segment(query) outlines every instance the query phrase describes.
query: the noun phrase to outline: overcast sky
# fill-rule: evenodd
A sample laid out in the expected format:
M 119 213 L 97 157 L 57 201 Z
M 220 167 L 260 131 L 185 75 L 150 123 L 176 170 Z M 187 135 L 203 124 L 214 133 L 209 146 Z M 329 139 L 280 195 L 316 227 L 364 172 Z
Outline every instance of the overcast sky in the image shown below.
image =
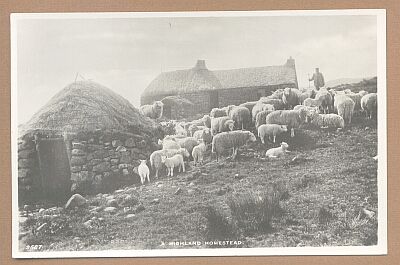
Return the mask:
M 18 20 L 17 29 L 17 51 L 18 123 L 24 123 L 55 94 L 74 80 L 77 72 L 87 79 L 91 79 L 112 89 L 126 98 L 137 108 L 140 103 L 140 94 L 153 79 L 162 71 L 169 71 L 189 68 L 195 65 L 197 59 L 204 59 L 209 70 L 276 65 L 284 64 L 290 55 L 295 59 L 299 86 L 308 86 L 307 73 L 312 74 L 315 67 L 319 67 L 326 80 L 349 77 L 364 77 L 375 76 L 377 72 L 377 25 L 375 16 L 357 16 L 252 17 L 196 18 L 137 18 L 99 19 L 30 19 Z

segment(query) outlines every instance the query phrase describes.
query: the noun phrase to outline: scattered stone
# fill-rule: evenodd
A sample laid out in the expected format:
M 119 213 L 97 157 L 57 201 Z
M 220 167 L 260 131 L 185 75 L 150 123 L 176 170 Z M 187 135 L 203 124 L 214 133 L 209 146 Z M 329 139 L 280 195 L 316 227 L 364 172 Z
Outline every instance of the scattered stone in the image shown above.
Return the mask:
M 72 155 L 77 156 L 83 156 L 87 154 L 83 151 L 84 150 L 79 149 L 73 149 L 71 153 Z
M 133 214 L 128 214 L 128 216 L 127 214 L 125 218 L 129 219 L 134 217 L 137 215 Z
M 108 200 L 106 204 L 106 206 L 118 207 L 118 203 L 116 199 L 110 199 L 112 200 Z
M 117 209 L 115 208 L 117 207 L 107 207 L 102 211 L 109 213 L 115 213 Z
M 19 159 L 18 162 L 18 167 L 21 168 L 31 168 L 33 167 L 35 163 L 33 159 L 29 158 L 25 159 Z
M 118 146 L 116 149 L 117 152 L 125 152 L 128 150 L 123 146 Z
M 82 170 L 82 166 L 72 166 L 70 169 L 72 173 L 76 173 Z
M 110 200 L 114 199 L 114 195 L 111 195 L 105 194 L 106 196 L 104 197 L 108 200 Z
M 40 214 L 44 212 L 45 210 L 46 209 L 42 208 L 40 209 L 39 209 L 38 213 Z
M 158 183 L 157 188 L 160 188 L 164 186 L 163 184 L 159 184 Z
M 73 142 L 72 144 L 72 148 L 75 149 L 84 149 L 85 147 L 85 145 L 81 143 L 77 142 Z
M 89 221 L 84 222 L 84 226 L 88 228 L 91 228 L 92 222 L 92 220 L 87 220 Z
M 77 207 L 85 205 L 87 202 L 87 201 L 84 197 L 79 194 L 73 194 L 68 201 L 65 206 L 66 209 L 69 209 L 73 207 Z
M 117 191 L 113 192 L 117 194 L 123 192 L 125 191 L 122 189 L 118 189 L 120 190 L 115 190 Z
M 28 149 L 26 150 L 19 150 L 18 153 L 18 158 L 29 158 L 33 157 L 33 156 L 35 152 L 33 149 Z
M 114 148 L 122 145 L 122 142 L 119 140 L 113 140 L 112 143 L 112 145 Z
M 126 175 L 124 176 L 129 175 L 129 173 L 128 168 L 127 170 L 126 168 L 122 170 L 123 175 Z
M 366 128 L 365 126 L 365 130 L 370 130 L 370 127 L 367 126 Z
M 196 185 L 192 182 L 190 182 L 188 186 L 191 186 L 189 187 Z
M 187 192 L 189 194 L 191 194 L 195 192 L 196 191 L 192 189 L 188 189 Z
M 98 212 L 103 208 L 100 206 L 98 206 L 93 208 L 89 211 L 93 213 L 95 212 Z
M 179 187 L 174 193 L 176 195 L 180 194 L 182 191 L 183 190 Z

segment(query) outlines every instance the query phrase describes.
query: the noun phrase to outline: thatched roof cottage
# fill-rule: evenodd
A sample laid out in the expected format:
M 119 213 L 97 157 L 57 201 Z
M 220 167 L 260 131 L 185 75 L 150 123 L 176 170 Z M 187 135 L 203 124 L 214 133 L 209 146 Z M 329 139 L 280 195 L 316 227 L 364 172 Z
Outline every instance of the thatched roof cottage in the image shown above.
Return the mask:
M 204 60 L 198 60 L 195 66 L 190 69 L 167 72 L 162 73 L 150 83 L 141 96 L 141 104 L 150 104 L 154 101 L 161 100 L 165 97 L 170 96 L 178 96 L 190 100 L 196 107 L 197 113 L 206 113 L 215 107 L 223 107 L 232 104 L 237 105 L 249 101 L 258 100 L 260 97 L 269 95 L 273 91 L 280 88 L 291 87 L 298 87 L 295 65 L 295 60 L 290 57 L 285 64 L 282 65 L 224 70 L 211 71 L 207 69 L 206 65 Z M 190 109 L 187 112 L 191 114 Z M 166 113 L 170 113 L 167 109 Z

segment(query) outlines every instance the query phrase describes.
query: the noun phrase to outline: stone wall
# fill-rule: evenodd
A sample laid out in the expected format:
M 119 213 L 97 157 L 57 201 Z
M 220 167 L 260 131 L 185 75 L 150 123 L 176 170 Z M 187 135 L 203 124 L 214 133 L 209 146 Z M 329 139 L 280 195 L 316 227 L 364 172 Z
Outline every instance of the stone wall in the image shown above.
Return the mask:
M 71 179 L 72 184 L 71 189 L 71 193 L 91 194 L 101 192 L 111 191 L 125 184 L 139 183 L 139 177 L 135 171 L 135 167 L 139 165 L 141 159 L 149 159 L 150 154 L 157 149 L 154 139 L 146 135 L 138 135 L 129 133 L 96 131 L 89 133 L 65 134 L 64 139 L 70 163 Z M 34 134 L 29 134 L 19 139 L 18 150 L 18 170 L 19 196 L 20 202 L 41 199 L 41 177 L 34 139 Z

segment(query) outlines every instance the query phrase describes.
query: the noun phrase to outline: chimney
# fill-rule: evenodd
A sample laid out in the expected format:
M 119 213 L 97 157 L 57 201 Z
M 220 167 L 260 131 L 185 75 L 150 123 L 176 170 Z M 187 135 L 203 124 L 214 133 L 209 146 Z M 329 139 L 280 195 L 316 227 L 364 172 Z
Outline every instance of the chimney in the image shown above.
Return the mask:
M 205 64 L 205 60 L 197 60 L 197 62 L 194 68 L 196 69 L 203 70 L 207 70 L 207 68 Z
M 286 63 L 285 66 L 292 67 L 294 68 L 295 66 L 295 60 L 290 56 L 289 60 L 288 58 Z

